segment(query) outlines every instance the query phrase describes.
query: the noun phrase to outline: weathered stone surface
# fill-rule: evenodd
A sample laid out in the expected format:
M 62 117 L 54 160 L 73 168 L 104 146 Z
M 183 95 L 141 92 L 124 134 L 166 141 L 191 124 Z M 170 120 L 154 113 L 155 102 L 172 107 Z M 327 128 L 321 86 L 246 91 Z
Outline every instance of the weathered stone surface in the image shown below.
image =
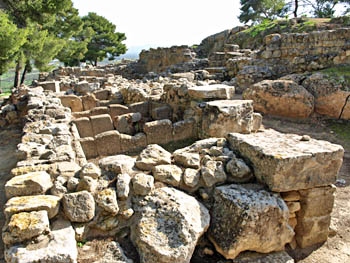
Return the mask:
M 146 171 L 151 171 L 154 166 L 164 164 L 170 164 L 171 162 L 171 154 L 160 146 L 155 144 L 150 144 L 143 150 L 137 158 L 135 164 L 138 169 Z
M 129 174 L 125 173 L 122 173 L 117 175 L 117 181 L 116 186 L 118 199 L 123 200 L 127 199 L 130 192 L 130 186 L 131 178 Z
M 253 129 L 253 102 L 250 100 L 219 100 L 206 103 L 206 106 L 203 112 L 202 129 L 202 137 L 226 137 L 227 134 L 231 132 L 250 133 Z
M 213 186 L 214 184 L 221 183 L 226 181 L 227 176 L 225 172 L 223 163 L 220 161 L 212 161 L 210 160 L 205 163 L 205 165 L 201 167 L 201 176 L 206 186 L 209 187 Z
M 274 252 L 267 254 L 252 252 L 243 252 L 236 258 L 231 262 L 233 263 L 295 263 L 294 259 L 290 256 L 288 254 L 286 251 L 281 251 L 279 252 Z
M 71 177 L 75 175 L 81 168 L 77 163 L 73 162 L 59 162 L 57 165 L 57 170 L 61 176 Z
M 117 174 L 126 173 L 131 173 L 135 164 L 135 158 L 125 155 L 117 155 L 113 156 L 110 156 L 100 159 L 99 164 L 100 168 L 104 171 L 111 172 L 117 175 Z
M 86 159 L 90 159 L 98 157 L 99 153 L 98 152 L 96 143 L 94 138 L 92 137 L 88 137 L 84 138 L 78 139 L 85 155 Z
M 105 211 L 112 214 L 112 215 L 116 215 L 118 213 L 119 209 L 116 192 L 115 190 L 111 188 L 106 188 L 108 189 L 101 190 L 101 191 L 97 193 L 96 200 L 97 205 Z
M 87 255 L 86 258 L 87 261 L 91 259 L 90 254 L 98 255 L 99 253 L 103 253 L 102 254 L 98 260 L 94 261 L 94 263 L 133 263 L 133 260 L 129 259 L 124 253 L 123 249 L 121 247 L 117 242 L 113 241 L 105 241 L 109 243 L 102 245 L 103 249 L 103 251 L 99 251 L 94 245 L 90 246 L 89 242 L 85 245 L 87 246 L 86 250 L 85 249 Z M 84 260 L 86 256 L 82 255 L 82 260 Z M 90 247 L 91 249 L 87 249 Z M 92 249 L 95 249 L 95 251 L 93 250 Z
M 137 173 L 132 179 L 133 190 L 134 194 L 139 195 L 146 195 L 153 190 L 154 186 L 154 178 L 153 176 L 142 173 Z
M 44 245 L 37 249 L 33 249 L 30 244 L 26 247 L 22 245 L 15 245 L 5 250 L 5 256 L 6 262 L 16 262 L 20 263 L 31 262 L 41 262 L 56 263 L 60 262 L 71 263 L 76 263 L 78 254 L 77 249 L 75 237 L 75 232 L 69 221 L 57 220 L 52 225 L 51 238 L 47 245 Z
M 171 121 L 167 119 L 162 119 L 164 120 L 159 120 L 145 123 L 143 129 L 147 137 L 147 143 L 150 144 L 164 144 L 168 143 L 173 140 L 172 139 L 172 123 Z
M 60 202 L 60 198 L 56 196 L 48 195 L 37 195 L 35 196 L 30 196 L 14 197 L 8 200 L 4 207 L 5 214 L 8 218 L 12 215 L 22 212 L 30 212 L 35 211 L 46 210 L 50 219 L 57 215 L 59 210 Z
M 5 190 L 7 198 L 10 198 L 16 196 L 21 196 L 38 195 L 43 194 L 53 186 L 50 175 L 44 171 L 34 172 L 23 175 L 16 176 L 9 180 L 5 185 Z
M 79 180 L 79 182 L 77 186 L 76 191 L 87 191 L 93 194 L 96 192 L 98 185 L 98 181 L 95 179 L 94 179 L 91 177 L 86 176 Z
M 120 133 L 115 130 L 111 130 L 98 134 L 95 138 L 96 145 L 99 156 L 106 156 L 115 155 L 121 153 L 120 137 Z
M 91 220 L 94 216 L 95 214 L 95 202 L 93 197 L 92 194 L 86 191 L 82 191 L 80 192 L 72 193 L 64 195 L 62 199 L 63 209 L 64 212 L 71 222 L 87 222 Z
M 101 171 L 99 167 L 98 167 L 93 163 L 86 163 L 81 169 L 79 173 L 80 178 L 86 177 L 84 176 L 90 177 L 94 179 L 98 179 L 101 175 Z
M 179 186 L 182 176 L 182 169 L 175 165 L 157 165 L 152 169 L 152 173 L 155 179 L 164 183 L 169 184 L 173 186 Z
M 254 173 L 258 180 L 264 183 L 273 191 L 280 192 L 284 192 L 301 189 L 313 188 L 319 186 L 329 185 L 335 182 L 337 174 L 341 166 L 344 152 L 342 146 L 329 143 L 329 142 L 312 139 L 308 141 L 301 140 L 302 136 L 291 134 L 283 134 L 273 130 L 264 130 L 264 132 L 246 135 L 234 133 L 228 134 L 228 140 L 232 149 L 240 154 L 244 159 L 248 159 L 252 165 Z
M 246 99 L 253 100 L 254 104 L 254 109 L 260 112 L 273 115 L 295 118 L 307 118 L 314 111 L 314 97 L 303 87 L 291 80 L 265 80 L 255 84 L 244 91 L 243 98 Z
M 75 95 L 64 95 L 59 97 L 63 106 L 68 107 L 70 108 L 72 112 L 79 112 L 83 111 L 83 105 L 81 100 L 82 99 Z
M 276 194 L 265 191 L 262 186 L 258 185 L 247 184 L 245 185 L 232 185 L 217 187 L 214 194 L 214 204 L 211 212 L 212 216 L 211 225 L 209 229 L 209 237 L 215 246 L 216 250 L 226 258 L 231 259 L 235 258 L 240 252 L 248 250 L 262 253 L 266 253 L 283 250 L 286 243 L 290 242 L 294 235 L 293 229 L 288 225 L 289 213 L 288 208 L 282 199 Z
M 250 168 L 242 159 L 234 157 L 226 164 L 226 169 L 228 176 L 227 178 L 229 182 L 236 183 L 242 183 L 247 182 L 253 178 L 253 174 Z
M 186 168 L 195 168 L 195 169 L 199 168 L 200 164 L 200 155 L 197 153 L 193 153 L 181 150 L 177 150 L 173 153 L 173 157 L 176 163 Z
M 83 138 L 88 137 L 92 137 L 94 136 L 94 132 L 93 132 L 90 120 L 88 117 L 81 117 L 83 118 L 78 118 L 72 121 L 76 124 L 80 137 Z
M 43 210 L 42 211 L 24 212 L 19 213 L 12 216 L 9 222 L 5 227 L 2 234 L 2 238 L 5 244 L 10 245 L 28 240 L 29 240 L 42 234 L 47 234 L 50 232 L 49 221 L 47 211 Z
M 110 115 L 106 114 L 101 114 L 103 115 L 91 116 L 90 119 L 93 131 L 95 136 L 101 133 L 109 131 L 114 130 L 114 129 Z
M 120 115 L 114 118 L 114 127 L 121 133 L 130 135 L 134 135 L 136 132 L 136 123 L 140 121 L 142 117 L 140 113 L 129 113 L 121 115 Z
M 124 114 L 126 114 L 130 112 L 128 107 L 123 105 L 117 104 L 111 104 L 110 106 L 109 104 L 110 110 L 110 114 L 112 119 L 113 119 L 118 116 Z
M 192 87 L 188 89 L 188 93 L 190 97 L 197 100 L 210 99 L 219 99 L 228 100 L 233 98 L 235 93 L 235 87 L 222 84 L 214 84 L 216 85 L 200 86 Z
M 136 151 L 145 148 L 147 145 L 147 138 L 145 134 L 143 133 L 138 133 L 133 136 L 125 134 L 120 134 L 120 138 L 121 150 L 123 153 Z
M 184 184 L 189 187 L 196 187 L 198 185 L 200 177 L 200 172 L 201 171 L 190 168 L 186 168 L 184 171 L 183 178 Z
M 141 262 L 190 262 L 191 257 L 198 240 L 201 235 L 205 232 L 209 225 L 210 217 L 206 208 L 194 198 L 172 188 L 164 188 L 155 189 L 137 204 L 135 217 L 137 220 L 134 227 L 131 228 L 131 237 L 141 257 Z
M 184 140 L 193 138 L 197 138 L 196 125 L 195 121 L 191 119 L 187 120 L 186 120 L 173 123 L 173 140 L 176 141 Z

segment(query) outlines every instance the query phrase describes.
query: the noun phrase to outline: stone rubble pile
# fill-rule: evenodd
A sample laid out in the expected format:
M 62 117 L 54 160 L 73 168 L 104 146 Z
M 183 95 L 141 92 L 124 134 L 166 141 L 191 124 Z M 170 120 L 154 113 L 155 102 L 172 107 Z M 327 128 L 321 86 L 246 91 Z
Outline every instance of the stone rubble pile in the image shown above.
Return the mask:
M 224 258 L 242 260 L 249 255 L 244 251 L 256 251 L 249 258 L 270 258 L 292 262 L 291 258 L 282 250 L 287 246 L 304 248 L 327 240 L 335 189 L 333 185 L 342 162 L 343 150 L 341 146 L 296 135 L 281 134 L 275 131 L 260 129 L 261 115 L 253 112 L 253 102 L 249 100 L 233 100 L 235 88 L 227 85 L 200 85 L 187 74 L 163 80 L 156 84 L 151 81 L 137 83 L 109 73 L 107 77 L 99 76 L 99 86 L 93 76 L 85 83 L 73 81 L 81 76 L 63 77 L 59 80 L 39 82 L 37 87 L 22 87 L 12 99 L 13 104 L 6 104 L 5 120 L 18 120 L 19 115 L 24 117 L 23 137 L 18 147 L 18 163 L 5 187 L 8 200 L 4 207 L 6 222 L 2 235 L 6 247 L 5 256 L 7 262 L 78 262 L 77 242 L 84 242 L 98 237 L 113 238 L 103 256 L 110 261 L 129 262 L 135 261 L 146 262 L 190 262 L 195 254 L 210 257 L 218 253 Z M 125 98 L 133 98 L 133 89 L 124 89 L 123 85 L 145 91 L 146 96 L 137 102 Z M 165 149 L 167 144 L 179 142 L 190 138 L 192 142 L 171 152 Z M 126 237 L 137 250 L 137 258 L 122 244 Z M 62 83 L 73 82 L 66 91 L 61 92 Z M 115 103 L 115 93 L 121 94 L 119 103 Z M 126 152 L 134 152 L 131 157 Z

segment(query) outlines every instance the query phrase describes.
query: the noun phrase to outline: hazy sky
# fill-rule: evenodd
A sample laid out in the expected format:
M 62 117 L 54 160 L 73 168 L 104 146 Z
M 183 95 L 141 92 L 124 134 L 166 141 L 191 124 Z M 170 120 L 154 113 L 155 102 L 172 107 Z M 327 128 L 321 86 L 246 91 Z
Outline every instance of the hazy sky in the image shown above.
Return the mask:
M 117 26 L 117 31 L 125 33 L 127 38 L 125 42 L 128 47 L 150 45 L 153 47 L 166 47 L 174 45 L 186 45 L 199 44 L 201 40 L 208 36 L 239 25 L 237 17 L 239 14 L 239 0 L 218 0 L 214 1 L 192 0 L 124 0 L 120 1 L 114 0 L 73 0 L 74 5 L 79 11 L 80 15 L 85 15 L 89 12 L 94 12 L 106 18 Z

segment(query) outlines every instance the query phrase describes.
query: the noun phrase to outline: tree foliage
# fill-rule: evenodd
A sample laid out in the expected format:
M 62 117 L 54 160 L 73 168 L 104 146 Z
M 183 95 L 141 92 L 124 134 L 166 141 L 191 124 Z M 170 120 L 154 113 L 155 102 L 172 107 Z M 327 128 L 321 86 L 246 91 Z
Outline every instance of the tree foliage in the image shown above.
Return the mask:
M 329 18 L 334 17 L 336 9 L 336 7 L 343 3 L 345 11 L 344 13 L 343 11 L 343 15 L 347 14 L 349 11 L 350 0 L 293 0 L 291 4 L 292 7 L 293 5 L 293 13 L 296 18 L 298 15 L 298 10 L 300 6 L 302 10 L 307 11 L 313 16 L 319 18 Z
M 256 0 L 240 0 L 241 6 L 241 12 L 238 18 L 239 18 L 240 22 L 244 23 L 248 23 L 250 22 L 254 24 L 259 23 L 266 19 L 272 20 L 285 15 L 288 9 L 285 0 L 264 0 L 260 1 Z
M 98 61 L 100 61 L 106 58 L 110 60 L 114 59 L 118 56 L 126 52 L 126 46 L 121 42 L 127 39 L 124 33 L 116 32 L 116 26 L 105 18 L 96 14 L 96 13 L 91 12 L 87 14 L 89 15 L 83 17 L 82 19 L 84 23 L 84 29 L 92 28 L 93 32 L 92 37 L 88 44 L 87 48 L 88 50 L 84 57 L 84 60 L 89 62 L 96 66 Z

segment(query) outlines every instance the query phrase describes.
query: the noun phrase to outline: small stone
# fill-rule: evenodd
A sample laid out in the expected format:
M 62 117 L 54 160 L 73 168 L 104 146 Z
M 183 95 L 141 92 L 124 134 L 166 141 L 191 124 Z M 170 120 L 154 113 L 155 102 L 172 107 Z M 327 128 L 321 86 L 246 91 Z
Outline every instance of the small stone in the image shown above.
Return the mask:
M 82 178 L 86 176 L 90 177 L 94 179 L 98 179 L 101 175 L 101 171 L 99 167 L 92 163 L 88 163 L 84 165 L 80 171 L 80 178 Z
M 151 192 L 154 187 L 154 178 L 153 176 L 142 173 L 138 173 L 140 174 L 136 174 L 132 179 L 133 190 L 136 195 L 146 195 L 150 192 Z
M 97 205 L 103 209 L 107 212 L 113 214 L 111 215 L 115 215 L 118 213 L 119 209 L 115 190 L 111 188 L 107 188 L 97 193 L 96 200 Z
M 76 191 L 83 191 L 85 190 L 91 193 L 95 193 L 98 186 L 98 184 L 97 180 L 96 180 L 91 177 L 88 177 L 88 176 L 81 179 L 80 180 L 77 186 Z
M 200 155 L 197 153 L 192 153 L 181 150 L 178 150 L 173 153 L 173 156 L 176 163 L 186 168 L 193 168 L 195 169 L 199 168 L 200 164 Z
M 175 165 L 157 165 L 159 166 L 155 166 L 152 170 L 152 173 L 155 179 L 164 183 L 169 184 L 173 186 L 179 186 L 182 176 L 182 169 Z
M 201 168 L 201 172 L 202 178 L 204 182 L 207 187 L 210 187 L 218 183 L 220 183 L 225 182 L 227 177 L 222 162 L 210 161 L 209 161 Z
M 120 200 L 124 200 L 127 199 L 130 191 L 130 185 L 131 177 L 128 175 L 130 174 L 122 173 L 124 174 L 119 174 L 117 177 L 116 190 L 117 188 L 117 195 Z
M 198 185 L 200 177 L 200 172 L 198 170 L 190 168 L 186 168 L 184 172 L 183 178 L 185 185 L 189 186 L 190 187 L 196 187 Z
M 308 135 L 303 135 L 300 140 L 301 141 L 310 141 L 311 139 L 312 138 Z
M 80 192 L 72 193 L 64 195 L 62 199 L 63 209 L 64 212 L 71 222 L 88 222 L 94 218 L 95 212 L 95 202 L 92 194 L 86 191 L 82 191 Z

